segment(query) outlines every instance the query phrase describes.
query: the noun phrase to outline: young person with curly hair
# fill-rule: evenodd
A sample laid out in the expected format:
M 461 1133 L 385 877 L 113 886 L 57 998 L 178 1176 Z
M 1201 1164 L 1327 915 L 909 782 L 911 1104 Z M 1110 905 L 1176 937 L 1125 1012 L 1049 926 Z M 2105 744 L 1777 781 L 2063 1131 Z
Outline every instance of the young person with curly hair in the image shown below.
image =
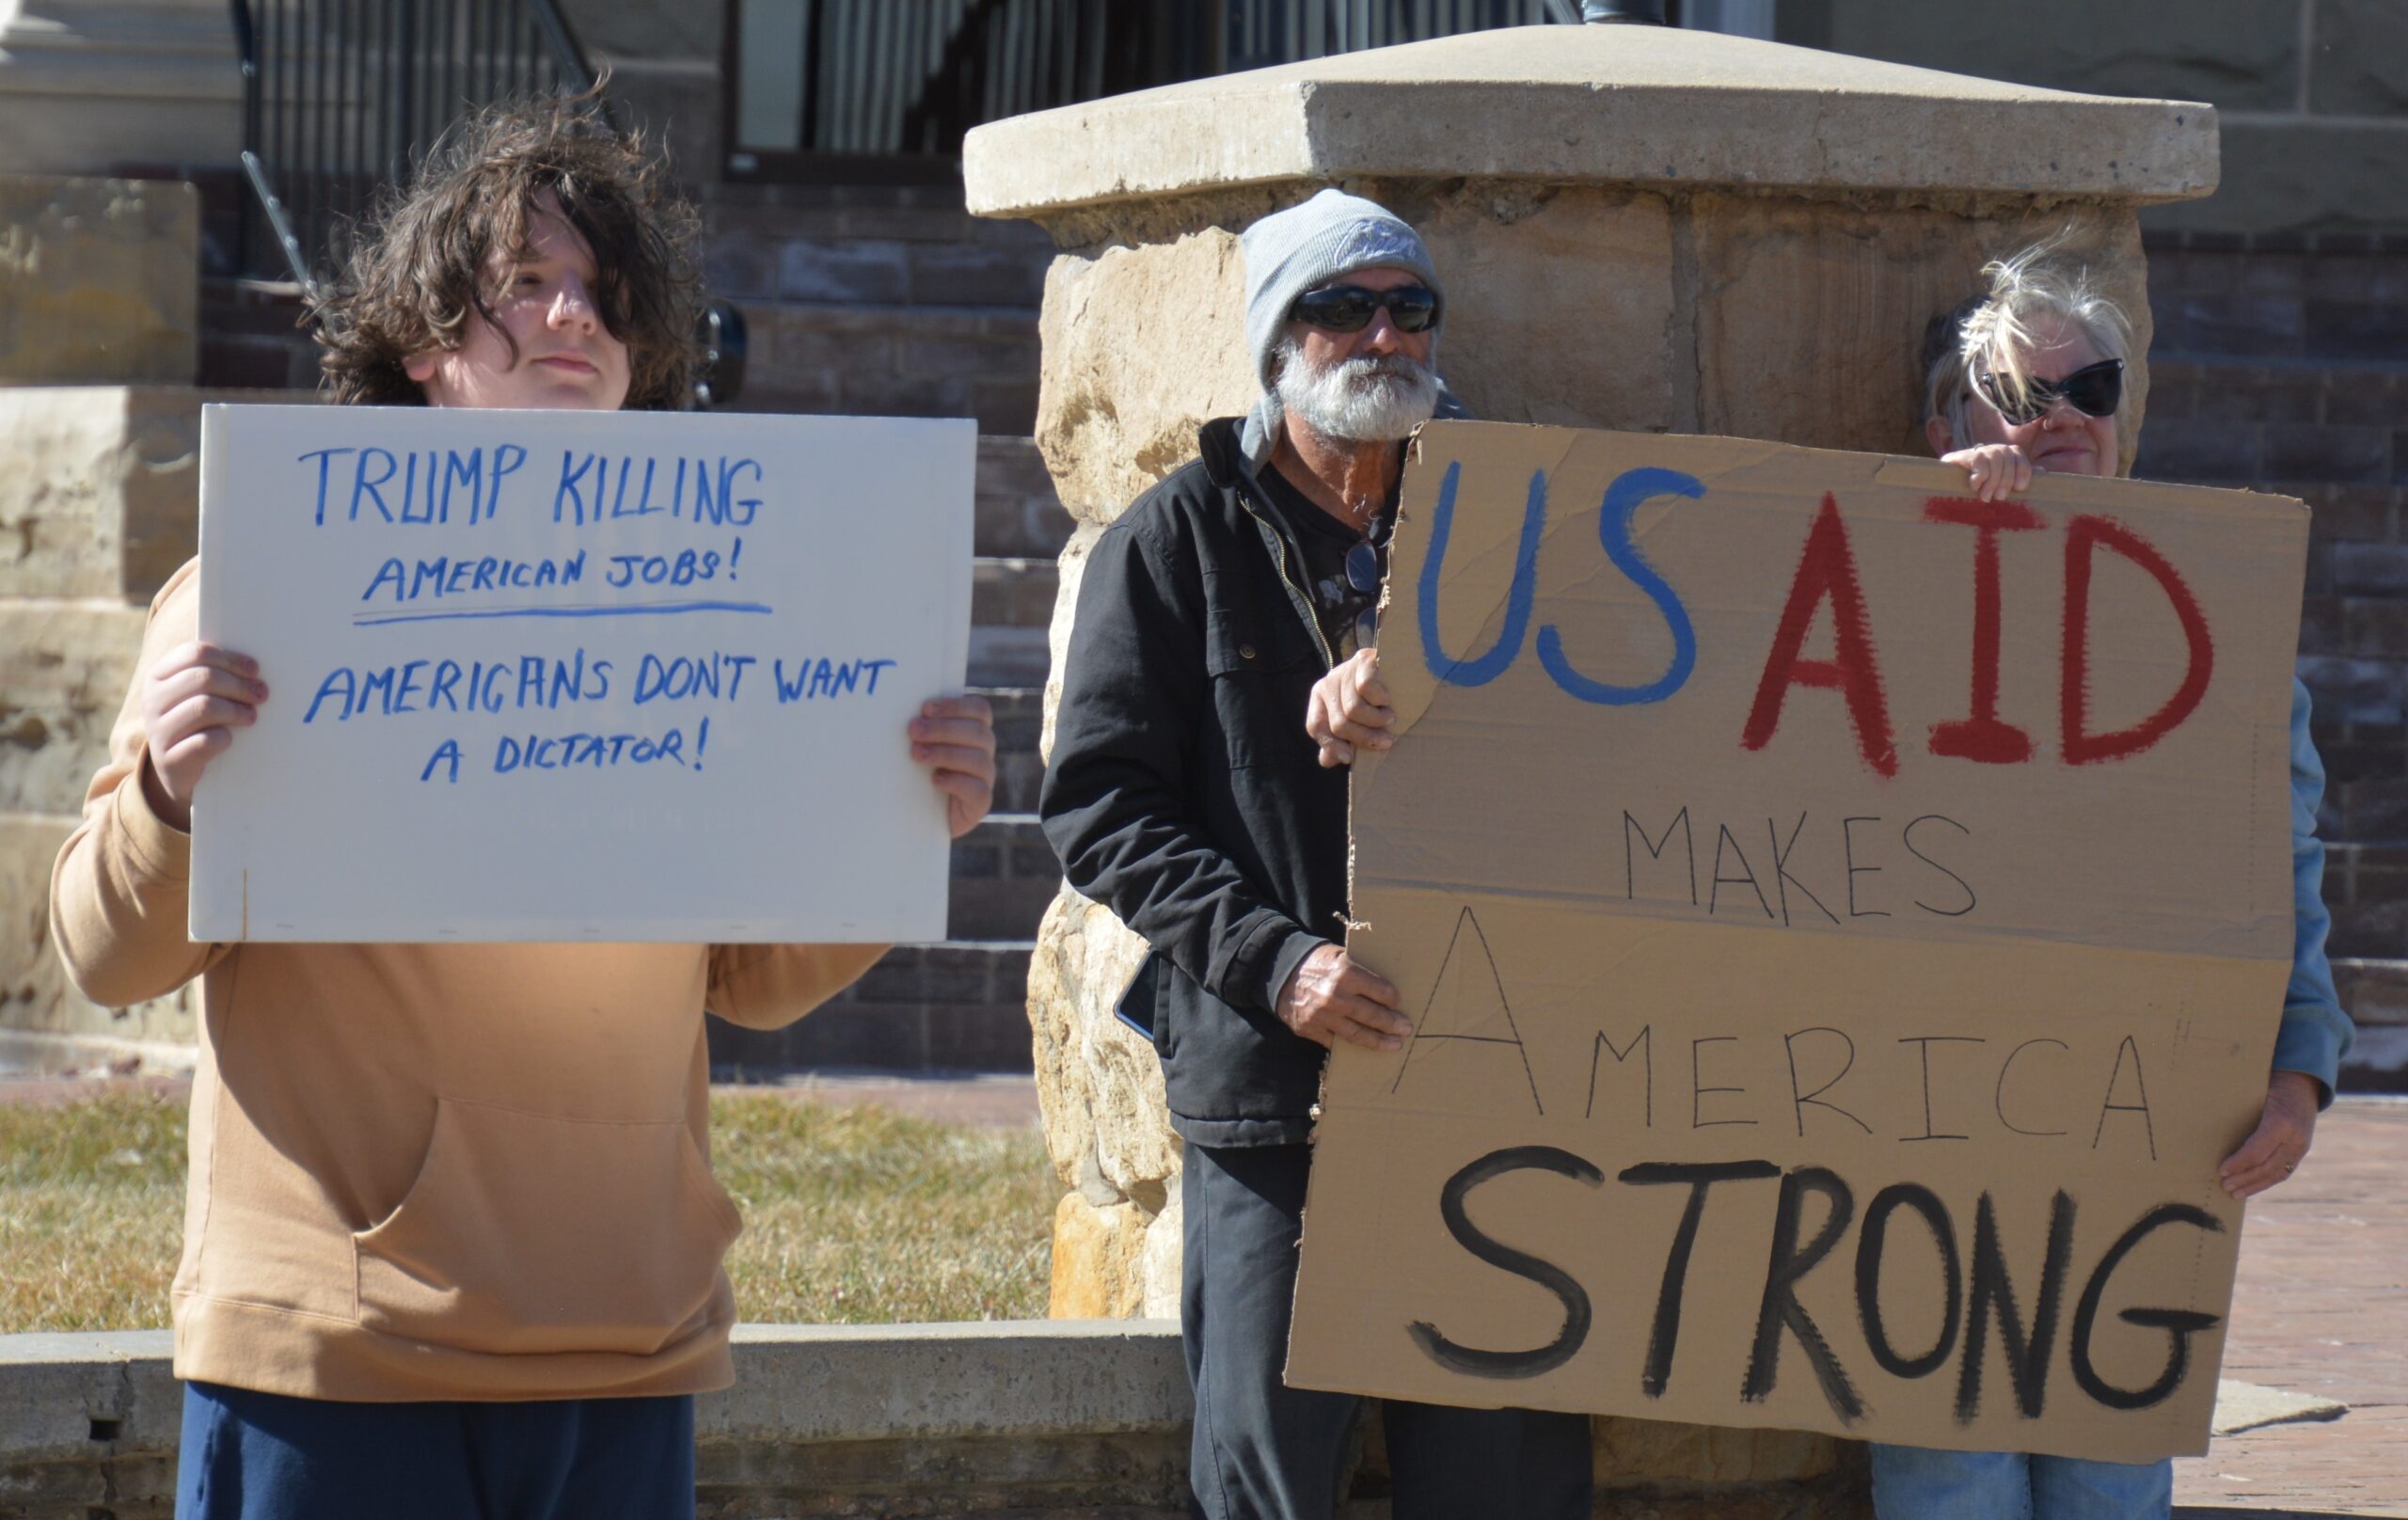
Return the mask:
M 694 1506 L 692 1395 L 728 1384 L 734 1300 L 720 1261 L 741 1224 L 708 1168 L 705 1008 L 754 1027 L 786 1023 L 860 975 L 883 946 L 191 943 L 186 937 L 190 807 L 198 783 L 271 696 L 256 660 L 198 640 L 196 562 L 177 572 L 154 601 L 137 675 L 53 881 L 52 932 L 76 985 L 97 1002 L 123 1005 L 200 980 L 201 1046 L 193 1096 L 185 1242 L 173 1290 L 176 1370 L 187 1382 L 177 1508 L 182 1519 L 690 1516 Z M 445 137 L 406 193 L 390 197 L 319 321 L 329 391 L 348 404 L 614 409 L 677 405 L 693 369 L 693 214 L 663 190 L 657 164 L 579 98 L 484 111 Z M 927 769 L 958 838 L 987 813 L 994 772 L 991 715 L 979 698 L 927 703 L 895 756 Z

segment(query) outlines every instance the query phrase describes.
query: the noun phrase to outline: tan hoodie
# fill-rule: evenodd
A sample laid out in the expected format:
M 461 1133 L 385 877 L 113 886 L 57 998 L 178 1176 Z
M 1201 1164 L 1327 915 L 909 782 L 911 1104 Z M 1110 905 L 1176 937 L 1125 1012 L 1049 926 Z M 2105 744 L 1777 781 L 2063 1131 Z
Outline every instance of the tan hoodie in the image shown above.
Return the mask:
M 742 1024 L 770 1028 L 795 1019 L 862 974 L 884 946 L 194 944 L 186 938 L 189 835 L 166 824 L 145 801 L 138 675 L 53 880 L 52 932 L 76 985 L 98 1003 L 122 1006 L 201 979 L 201 1051 L 193 1095 L 184 1245 L 172 1293 L 178 1376 L 276 1393 L 345 1401 L 517 1400 L 699 1392 L 728 1384 L 733 1296 L 720 1260 L 740 1227 L 736 1208 L 708 1172 L 705 1007 Z M 197 634 L 197 562 L 182 568 L 154 599 L 138 673 Z

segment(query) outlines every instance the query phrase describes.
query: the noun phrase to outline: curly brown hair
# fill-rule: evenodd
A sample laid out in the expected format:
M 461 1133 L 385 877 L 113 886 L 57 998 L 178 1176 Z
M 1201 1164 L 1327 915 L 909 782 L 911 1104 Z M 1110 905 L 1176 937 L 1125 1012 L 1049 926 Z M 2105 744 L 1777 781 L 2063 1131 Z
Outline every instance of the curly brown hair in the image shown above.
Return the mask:
M 408 356 L 461 348 L 470 316 L 492 323 L 497 272 L 526 249 L 531 211 L 547 190 L 593 251 L 598 275 L 594 293 L 603 323 L 628 349 L 628 409 L 673 409 L 686 403 L 701 353 L 696 335 L 701 294 L 694 247 L 700 222 L 692 207 L 667 185 L 664 166 L 639 134 L 619 132 L 602 112 L 599 85 L 583 94 L 516 100 L 481 109 L 452 126 L 430 150 L 407 187 L 388 187 L 358 236 L 345 274 L 314 309 L 325 396 L 343 404 L 424 404 L 423 390 L 404 372 Z

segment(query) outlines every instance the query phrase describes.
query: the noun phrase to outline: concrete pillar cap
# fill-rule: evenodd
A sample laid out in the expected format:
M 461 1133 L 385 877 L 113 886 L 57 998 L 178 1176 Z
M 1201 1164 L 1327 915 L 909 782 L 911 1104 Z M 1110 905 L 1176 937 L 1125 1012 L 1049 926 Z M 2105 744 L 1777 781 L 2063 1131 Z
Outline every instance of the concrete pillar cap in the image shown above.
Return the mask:
M 1991 194 L 2138 203 L 2205 197 L 2218 182 L 2218 136 L 2214 108 L 2201 103 L 2095 96 L 2032 87 L 1754 40 L 1672 28 L 1559 24 L 1497 29 L 1210 78 L 1009 119 L 970 132 L 963 158 L 969 209 L 985 216 L 1015 216 L 1245 185 L 1369 177 L 1484 178 L 1819 192 Z

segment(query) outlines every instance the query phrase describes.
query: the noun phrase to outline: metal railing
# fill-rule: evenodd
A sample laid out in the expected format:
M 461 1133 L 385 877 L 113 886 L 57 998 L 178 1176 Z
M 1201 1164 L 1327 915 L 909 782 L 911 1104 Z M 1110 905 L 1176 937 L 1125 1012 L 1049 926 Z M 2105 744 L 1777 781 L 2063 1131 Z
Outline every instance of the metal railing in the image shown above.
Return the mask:
M 240 267 L 249 278 L 290 278 L 313 304 L 350 254 L 350 240 L 382 186 L 405 182 L 443 131 L 468 110 L 515 96 L 586 90 L 597 77 L 553 0 L 231 0 L 246 90 L 243 165 L 256 201 L 244 220 Z M 691 404 L 704 408 L 730 404 L 743 385 L 747 343 L 741 311 L 718 300 L 705 307 L 698 334 L 705 351 Z
M 465 111 L 515 94 L 588 88 L 595 75 L 552 0 L 231 0 L 246 91 L 243 165 L 257 198 L 256 216 L 246 217 L 241 261 L 246 275 L 268 280 L 286 273 L 312 297 L 347 255 L 346 238 L 382 184 L 404 182 L 439 133 Z
M 725 55 L 727 170 L 733 178 L 911 177 L 914 161 L 946 173 L 969 128 L 1005 117 L 1228 71 L 1480 29 L 1579 19 L 1571 0 L 731 0 Z

